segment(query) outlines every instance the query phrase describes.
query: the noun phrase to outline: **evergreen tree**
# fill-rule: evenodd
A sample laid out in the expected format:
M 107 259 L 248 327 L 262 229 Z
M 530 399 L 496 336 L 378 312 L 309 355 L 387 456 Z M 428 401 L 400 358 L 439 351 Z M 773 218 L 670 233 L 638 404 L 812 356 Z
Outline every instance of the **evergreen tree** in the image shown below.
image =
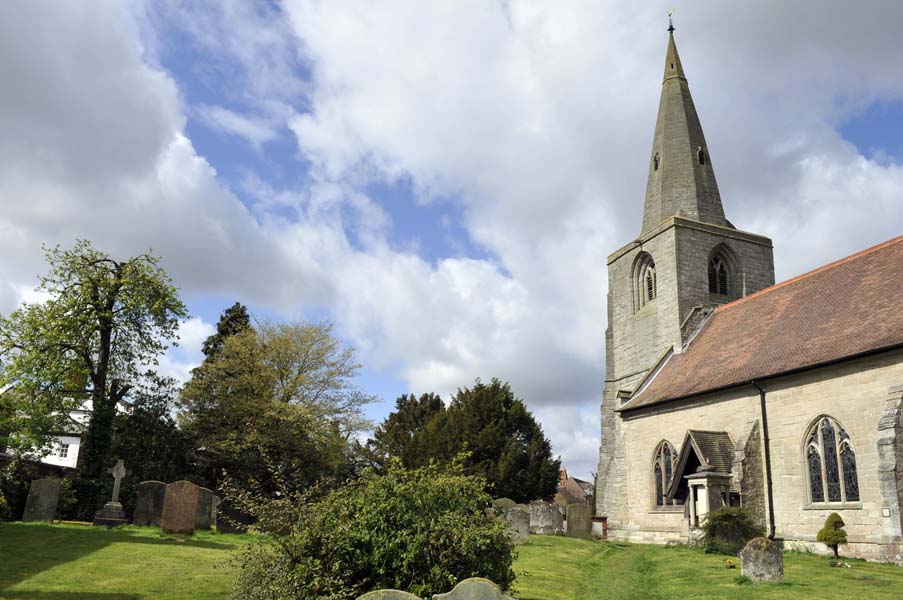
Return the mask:
M 427 449 L 425 435 L 426 427 L 432 419 L 445 410 L 444 404 L 439 396 L 433 393 L 426 393 L 417 398 L 414 394 L 402 395 L 396 399 L 396 408 L 374 432 L 373 438 L 367 443 L 375 466 L 384 467 L 389 459 L 393 457 L 400 459 L 405 466 L 420 464 Z
M 837 512 L 829 514 L 823 527 L 817 534 L 817 541 L 824 543 L 833 550 L 835 559 L 839 557 L 838 549 L 839 545 L 847 543 L 847 533 L 843 528 L 845 524 L 840 515 Z
M 208 337 L 203 344 L 202 351 L 206 357 L 211 357 L 221 349 L 225 339 L 230 336 L 243 332 L 248 331 L 252 329 L 247 307 L 236 301 L 235 304 L 223 311 L 216 328 L 216 333 Z

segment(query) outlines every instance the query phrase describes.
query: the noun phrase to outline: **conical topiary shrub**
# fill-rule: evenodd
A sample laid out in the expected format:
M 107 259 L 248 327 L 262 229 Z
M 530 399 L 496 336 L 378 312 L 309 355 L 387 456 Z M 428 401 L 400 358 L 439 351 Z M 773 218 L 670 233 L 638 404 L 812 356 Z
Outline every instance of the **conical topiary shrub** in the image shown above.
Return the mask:
M 843 528 L 845 524 L 840 515 L 837 512 L 829 514 L 823 527 L 817 534 L 817 541 L 824 543 L 833 550 L 835 559 L 839 557 L 838 550 L 838 546 L 847 543 L 847 533 Z

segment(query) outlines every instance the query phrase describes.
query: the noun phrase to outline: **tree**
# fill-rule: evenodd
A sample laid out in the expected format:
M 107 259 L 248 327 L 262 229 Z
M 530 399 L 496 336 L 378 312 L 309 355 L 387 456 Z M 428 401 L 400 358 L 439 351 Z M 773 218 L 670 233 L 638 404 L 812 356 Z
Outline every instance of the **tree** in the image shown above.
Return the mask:
M 250 318 L 246 307 L 238 302 L 226 309 L 222 314 L 217 325 L 216 333 L 208 337 L 203 344 L 202 350 L 205 356 L 209 357 L 217 353 L 221 348 L 226 338 L 233 335 L 247 331 L 252 330 Z
M 406 465 L 419 464 L 428 447 L 424 435 L 428 424 L 432 419 L 445 410 L 444 404 L 438 394 L 426 393 L 417 398 L 414 394 L 404 395 L 397 398 L 395 411 L 389 415 L 375 431 L 368 445 L 375 464 L 380 467 L 385 466 L 391 457 L 396 457 Z
M 109 456 L 112 430 L 116 407 L 140 381 L 146 365 L 153 365 L 175 338 L 180 320 L 188 314 L 169 277 L 159 265 L 160 258 L 147 252 L 121 262 L 96 249 L 87 240 L 78 240 L 71 250 L 44 249 L 51 270 L 40 279 L 37 291 L 47 297 L 43 302 L 27 304 L 0 321 L 0 357 L 4 361 L 0 373 L 0 387 L 11 386 L 19 407 L 24 410 L 28 421 L 38 426 L 36 440 L 46 439 L 46 421 L 61 417 L 71 408 L 90 400 L 92 410 L 80 456 L 82 477 L 97 480 L 102 477 Z
M 847 532 L 842 528 L 846 525 L 838 513 L 834 512 L 828 516 L 823 527 L 817 534 L 817 541 L 824 543 L 833 550 L 835 559 L 839 557 L 838 549 L 839 545 L 847 543 Z
M 201 477 L 208 486 L 219 487 L 223 472 L 242 482 L 267 477 L 265 463 L 269 459 L 286 478 L 301 487 L 341 472 L 352 435 L 369 425 L 362 413 L 362 406 L 373 399 L 354 386 L 353 378 L 358 369 L 352 349 L 344 347 L 334 336 L 328 323 L 290 323 L 274 324 L 263 322 L 256 330 L 250 329 L 225 337 L 221 347 L 192 372 L 192 378 L 182 390 L 180 401 L 184 410 L 180 418 L 181 425 L 194 440 Z M 275 491 L 275 482 L 269 481 L 266 488 Z
M 396 412 L 392 413 L 377 430 L 372 448 L 399 458 L 407 468 L 425 466 L 431 459 L 448 464 L 463 452 L 468 453 L 464 465 L 469 472 L 485 478 L 495 497 L 507 497 L 519 502 L 527 502 L 539 498 L 550 498 L 556 491 L 559 475 L 560 460 L 552 458 L 551 445 L 521 399 L 516 399 L 508 384 L 494 379 L 487 385 L 478 380 L 472 388 L 459 389 L 446 410 L 437 396 L 428 394 L 415 401 L 412 396 L 399 398 Z

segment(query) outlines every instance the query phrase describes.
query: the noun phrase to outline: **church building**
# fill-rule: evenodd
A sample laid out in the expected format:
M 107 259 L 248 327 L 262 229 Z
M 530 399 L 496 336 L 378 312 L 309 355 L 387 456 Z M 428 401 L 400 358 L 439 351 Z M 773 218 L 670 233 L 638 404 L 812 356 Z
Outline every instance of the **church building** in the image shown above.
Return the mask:
M 903 290 L 903 236 L 775 285 L 772 241 L 766 237 L 737 229 L 724 214 L 712 161 L 670 28 L 659 109 L 649 163 L 642 230 L 636 239 L 608 256 L 608 280 L 605 387 L 601 408 L 601 438 L 595 514 L 606 519 L 609 539 L 660 543 L 693 541 L 706 514 L 725 505 L 749 507 L 768 534 L 790 547 L 825 552 L 815 536 L 831 511 L 842 515 L 849 538 L 846 554 L 884 560 L 903 559 Z

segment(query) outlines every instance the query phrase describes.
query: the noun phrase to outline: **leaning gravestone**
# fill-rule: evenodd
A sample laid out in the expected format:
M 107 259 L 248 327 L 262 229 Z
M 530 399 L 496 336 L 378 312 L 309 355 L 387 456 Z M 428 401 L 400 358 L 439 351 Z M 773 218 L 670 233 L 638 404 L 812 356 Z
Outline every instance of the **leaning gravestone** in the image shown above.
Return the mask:
M 407 592 L 391 589 L 387 589 L 383 590 L 372 591 L 358 597 L 356 600 L 422 600 L 421 598 L 413 594 Z
M 562 516 L 558 506 L 554 503 L 537 500 L 530 503 L 528 507 L 530 515 L 530 533 L 542 535 L 555 535 L 564 531 Z
M 470 578 L 458 583 L 452 591 L 442 594 L 436 594 L 432 596 L 432 600 L 512 600 L 509 596 L 505 595 L 492 581 L 482 578 Z
M 161 518 L 161 528 L 164 532 L 173 533 L 194 533 L 198 507 L 199 487 L 190 481 L 181 480 L 167 485 L 165 493 L 163 510 Z
M 567 525 L 566 532 L 568 537 L 586 539 L 590 539 L 592 526 L 591 515 L 591 510 L 589 506 L 579 503 L 572 503 L 567 506 L 567 516 L 566 514 Z
M 739 554 L 741 570 L 741 574 L 755 582 L 773 582 L 778 583 L 783 582 L 783 558 L 781 548 L 773 541 L 763 536 L 750 540 Z
M 530 526 L 530 514 L 526 511 L 516 507 L 508 510 L 503 514 L 508 527 L 508 534 L 513 544 L 518 545 L 526 544 L 529 540 Z
M 165 495 L 166 484 L 159 481 L 146 481 L 141 483 L 137 486 L 135 507 L 133 519 L 133 524 L 141 526 L 160 526 L 161 519 Z
M 195 527 L 198 529 L 211 529 L 214 522 L 214 500 L 215 496 L 213 492 L 206 488 L 200 487 L 198 490 L 198 497 L 197 501 Z
M 52 522 L 56 515 L 62 481 L 58 479 L 40 479 L 32 481 L 21 521 L 37 521 Z

